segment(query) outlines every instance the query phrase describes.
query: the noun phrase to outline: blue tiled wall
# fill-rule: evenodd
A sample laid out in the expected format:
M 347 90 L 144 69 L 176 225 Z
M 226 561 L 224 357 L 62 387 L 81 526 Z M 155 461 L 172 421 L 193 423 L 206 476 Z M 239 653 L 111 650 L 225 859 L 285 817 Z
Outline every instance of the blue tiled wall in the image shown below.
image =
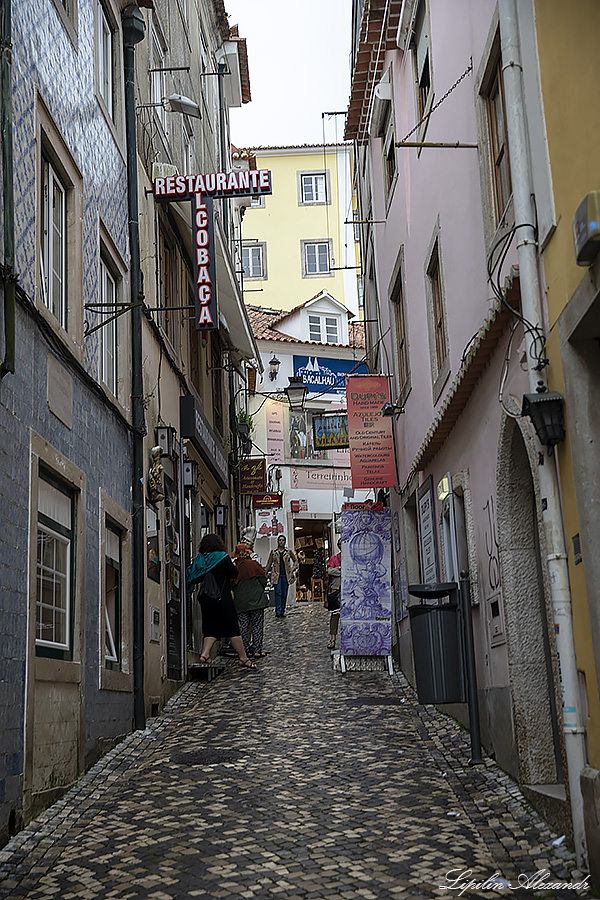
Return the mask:
M 0 735 L 0 835 L 5 828 L 10 809 L 18 805 L 22 788 L 24 700 L 26 658 L 29 549 L 30 428 L 34 430 L 87 474 L 85 626 L 86 630 L 85 672 L 87 752 L 92 748 L 92 735 L 111 736 L 131 729 L 132 703 L 130 695 L 104 692 L 99 703 L 99 583 L 99 487 L 130 511 L 131 443 L 127 429 L 73 370 L 73 427 L 71 431 L 49 412 L 47 400 L 47 345 L 32 317 L 17 303 L 16 372 L 0 384 L 0 511 L 4 525 L 0 531 Z M 36 217 L 41 204 L 36 192 L 36 169 L 39 159 L 35 138 L 36 90 L 43 98 L 83 176 L 83 244 L 84 302 L 97 300 L 98 259 L 98 221 L 101 216 L 122 258 L 128 263 L 128 234 L 126 165 L 94 96 L 94 12 L 91 0 L 78 0 L 78 48 L 74 47 L 51 0 L 22 0 L 13 4 L 13 143 L 15 183 L 16 267 L 19 285 L 32 300 L 35 292 L 35 254 Z M 84 340 L 84 363 L 89 374 L 97 373 L 98 333 Z

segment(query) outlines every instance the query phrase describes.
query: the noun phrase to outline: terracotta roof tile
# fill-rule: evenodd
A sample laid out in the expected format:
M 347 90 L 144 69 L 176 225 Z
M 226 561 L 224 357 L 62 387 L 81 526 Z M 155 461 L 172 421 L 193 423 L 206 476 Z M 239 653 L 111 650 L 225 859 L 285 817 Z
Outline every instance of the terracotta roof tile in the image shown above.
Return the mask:
M 256 340 L 277 341 L 298 344 L 306 344 L 310 343 L 316 346 L 332 347 L 332 345 L 320 342 L 304 341 L 278 331 L 275 327 L 276 323 L 287 316 L 289 312 L 282 314 L 282 310 L 259 307 L 246 304 L 246 310 Z M 349 323 L 349 345 L 339 345 L 363 350 L 365 347 L 365 341 L 364 326 L 360 321 L 356 323 Z

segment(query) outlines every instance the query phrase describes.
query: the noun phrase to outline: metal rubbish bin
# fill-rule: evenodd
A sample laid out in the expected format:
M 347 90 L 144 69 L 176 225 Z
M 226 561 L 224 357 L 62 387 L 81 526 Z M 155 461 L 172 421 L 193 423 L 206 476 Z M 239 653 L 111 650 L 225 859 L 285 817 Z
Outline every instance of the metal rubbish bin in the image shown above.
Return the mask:
M 465 702 L 467 698 L 464 672 L 461 628 L 458 603 L 452 602 L 442 605 L 415 605 L 409 607 L 412 645 L 418 698 L 421 704 L 433 704 Z M 458 585 L 452 583 L 435 585 L 409 585 L 409 593 L 420 598 L 438 599 L 444 595 L 457 600 Z

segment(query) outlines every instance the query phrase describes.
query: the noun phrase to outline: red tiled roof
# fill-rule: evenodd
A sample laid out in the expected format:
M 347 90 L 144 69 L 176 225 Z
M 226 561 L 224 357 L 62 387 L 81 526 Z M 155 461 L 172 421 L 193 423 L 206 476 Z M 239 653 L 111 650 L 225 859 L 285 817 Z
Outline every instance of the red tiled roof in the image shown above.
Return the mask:
M 279 341 L 300 344 L 310 343 L 319 346 L 333 347 L 333 345 L 320 342 L 305 341 L 285 334 L 277 330 L 275 326 L 279 321 L 287 316 L 289 312 L 282 314 L 282 310 L 270 309 L 246 304 L 246 310 L 256 340 Z M 363 350 L 365 347 L 365 340 L 364 327 L 361 322 L 353 323 L 349 322 L 349 345 L 339 345 Z
M 290 310 L 282 311 L 280 317 L 277 321 L 277 323 L 283 321 L 291 315 L 303 308 L 307 304 L 313 300 L 315 300 L 322 295 L 323 291 L 320 292 L 307 300 L 297 305 Z M 349 317 L 354 315 L 348 310 Z M 333 295 L 329 295 L 330 297 Z
M 230 31 L 227 12 L 226 12 L 224 0 L 214 0 L 214 7 L 217 24 L 221 33 L 222 40 L 225 41 L 229 39 Z
M 375 86 L 382 77 L 386 50 L 397 48 L 396 37 L 402 4 L 401 0 L 389 0 L 388 18 L 384 21 L 385 10 L 388 0 L 365 0 L 355 61 L 353 66 L 351 91 L 344 136 L 345 140 L 356 140 L 360 143 L 367 141 L 371 98 Z

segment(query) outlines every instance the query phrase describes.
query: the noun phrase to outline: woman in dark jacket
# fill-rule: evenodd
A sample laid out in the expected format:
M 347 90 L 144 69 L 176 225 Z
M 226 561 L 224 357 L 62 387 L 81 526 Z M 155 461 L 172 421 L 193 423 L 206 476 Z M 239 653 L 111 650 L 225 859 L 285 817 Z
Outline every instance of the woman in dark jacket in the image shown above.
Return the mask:
M 202 625 L 204 637 L 200 661 L 206 663 L 210 661 L 210 651 L 218 639 L 227 638 L 238 655 L 240 665 L 253 669 L 257 668 L 248 657 L 244 648 L 230 586 L 231 580 L 237 578 L 238 570 L 226 552 L 224 543 L 218 535 L 208 533 L 201 541 L 198 554 L 188 570 L 187 584 L 190 591 L 210 571 L 221 588 L 220 599 L 216 601 L 199 597 L 202 613 Z
M 251 553 L 247 544 L 243 543 L 237 546 L 234 559 L 239 573 L 233 589 L 235 606 L 237 611 L 241 634 L 247 653 L 252 646 L 251 656 L 262 657 L 266 655 L 263 651 L 264 610 L 268 604 L 268 598 L 265 591 L 267 580 L 265 571 L 261 565 L 251 558 Z

